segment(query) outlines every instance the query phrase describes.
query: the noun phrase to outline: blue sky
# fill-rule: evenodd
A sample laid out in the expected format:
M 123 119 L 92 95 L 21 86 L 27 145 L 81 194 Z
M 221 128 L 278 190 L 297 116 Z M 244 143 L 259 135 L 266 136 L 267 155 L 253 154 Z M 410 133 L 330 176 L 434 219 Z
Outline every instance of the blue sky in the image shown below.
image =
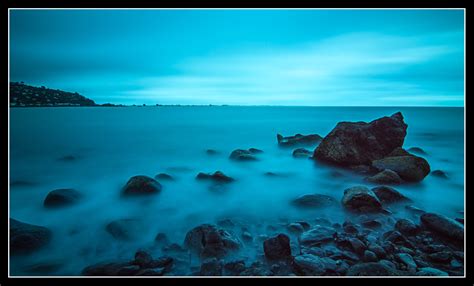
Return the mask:
M 464 106 L 464 10 L 309 10 L 10 10 L 10 80 L 78 92 L 100 103 L 147 104 L 224 104 L 257 105 L 366 106 Z

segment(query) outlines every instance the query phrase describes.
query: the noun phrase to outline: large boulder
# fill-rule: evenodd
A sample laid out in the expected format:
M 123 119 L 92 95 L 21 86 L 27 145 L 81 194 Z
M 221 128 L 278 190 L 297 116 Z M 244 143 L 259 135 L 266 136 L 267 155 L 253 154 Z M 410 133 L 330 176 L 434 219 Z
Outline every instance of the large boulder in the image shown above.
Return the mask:
M 303 146 L 312 146 L 318 143 L 323 139 L 320 135 L 316 134 L 305 135 L 299 134 L 292 136 L 285 137 L 279 134 L 277 134 L 277 139 L 279 147 L 280 146 L 286 147 Z
M 41 226 L 34 225 L 21 222 L 17 220 L 10 218 L 10 252 L 12 255 L 19 254 L 27 254 L 32 252 L 46 245 L 50 242 L 52 236 L 52 232 L 48 228 Z
M 124 187 L 122 191 L 124 195 L 142 195 L 158 193 L 161 191 L 162 187 L 160 183 L 154 179 L 147 176 L 140 175 L 131 177 Z
M 285 259 L 291 257 L 290 239 L 287 235 L 283 234 L 279 234 L 276 236 L 265 240 L 263 244 L 264 248 L 265 258 L 272 260 Z
M 430 166 L 427 161 L 423 158 L 417 156 L 411 155 L 405 156 L 397 156 L 387 157 L 373 161 L 372 166 L 381 171 L 389 169 L 395 172 L 404 180 L 410 182 L 417 182 L 423 180 L 430 172 Z
M 458 242 L 463 242 L 464 238 L 464 226 L 460 223 L 454 220 L 438 214 L 432 213 L 425 213 L 420 216 L 420 218 L 422 225 L 429 229 L 442 235 L 450 238 Z
M 363 186 L 355 186 L 345 190 L 342 200 L 342 205 L 347 209 L 351 211 L 360 212 L 369 212 L 367 213 L 376 212 L 382 212 L 383 210 L 382 205 L 380 201 L 377 197 L 374 192 Z
M 187 233 L 184 242 L 184 246 L 200 256 L 200 257 L 205 258 L 214 257 L 221 258 L 233 251 L 238 250 L 241 246 L 241 242 L 231 233 L 223 229 L 219 229 L 217 226 L 209 224 L 204 224 L 194 228 Z
M 78 202 L 81 199 L 82 195 L 77 191 L 73 189 L 57 189 L 50 192 L 49 192 L 44 201 L 44 206 L 48 208 L 54 208 L 61 207 L 74 204 Z
M 318 208 L 330 206 L 335 204 L 336 200 L 330 196 L 321 194 L 307 194 L 299 197 L 293 200 L 292 203 L 295 206 L 303 208 Z
M 321 142 L 314 152 L 313 156 L 315 159 L 342 166 L 366 165 L 370 165 L 373 160 L 381 159 L 386 156 L 396 148 L 403 145 L 406 134 L 407 125 L 404 121 L 401 113 L 398 112 L 389 117 L 382 117 L 369 123 L 363 122 L 339 122 L 336 126 Z

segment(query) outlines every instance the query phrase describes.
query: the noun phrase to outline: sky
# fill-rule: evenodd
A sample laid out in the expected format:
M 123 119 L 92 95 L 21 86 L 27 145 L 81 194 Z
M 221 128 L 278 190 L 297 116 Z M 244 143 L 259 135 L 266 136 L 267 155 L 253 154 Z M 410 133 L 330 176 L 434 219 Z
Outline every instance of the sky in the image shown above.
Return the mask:
M 10 10 L 9 18 L 10 56 L 10 81 L 22 81 L 28 84 L 77 92 L 99 103 L 132 104 L 217 104 L 240 105 L 327 106 L 464 106 L 464 10 L 308 10 L 229 10 Z

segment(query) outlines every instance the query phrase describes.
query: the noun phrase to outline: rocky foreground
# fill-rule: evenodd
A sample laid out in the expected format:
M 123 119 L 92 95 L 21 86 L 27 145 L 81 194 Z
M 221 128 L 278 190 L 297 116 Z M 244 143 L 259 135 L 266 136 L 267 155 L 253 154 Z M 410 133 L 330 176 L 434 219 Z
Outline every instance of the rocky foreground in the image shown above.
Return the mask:
M 321 217 L 306 221 L 291 221 L 280 219 L 279 223 L 266 225 L 267 233 L 255 233 L 247 222 L 229 219 L 213 224 L 198 225 L 188 231 L 182 241 L 171 242 L 165 233 L 158 233 L 152 246 L 137 250 L 135 256 L 127 260 L 98 262 L 83 269 L 80 274 L 88 276 L 161 276 L 165 275 L 228 276 L 451 276 L 464 275 L 464 221 L 426 212 L 414 206 L 412 200 L 391 186 L 400 184 L 421 182 L 428 174 L 446 179 L 446 175 L 440 170 L 431 172 L 429 164 L 425 159 L 411 153 L 424 154 L 421 148 L 408 150 L 402 149 L 407 127 L 401 112 L 369 122 L 340 122 L 324 139 L 316 134 L 309 135 L 277 136 L 277 143 L 284 148 L 298 147 L 291 152 L 295 158 L 307 158 L 355 172 L 364 177 L 366 181 L 379 186 L 369 188 L 360 184 L 344 190 L 335 190 L 335 197 L 311 192 L 290 201 L 289 205 L 298 208 L 321 209 L 329 207 L 341 208 L 352 217 L 345 221 L 330 221 Z M 49 245 L 53 234 L 48 228 L 29 224 L 10 219 L 10 255 L 28 255 Z M 161 172 L 154 178 L 146 176 L 135 176 L 129 179 L 120 192 L 123 197 L 156 195 L 165 190 L 159 181 L 175 179 L 170 175 Z M 50 192 L 43 203 L 45 208 L 59 208 L 81 203 L 82 193 L 72 189 L 58 189 Z M 137 221 L 133 219 L 121 219 L 109 223 L 103 228 L 117 240 L 132 240 L 141 234 L 134 231 Z M 211 173 L 197 173 L 195 180 L 210 184 L 210 190 L 216 190 L 237 180 L 219 171 Z M 251 162 L 260 160 L 259 155 L 263 151 L 255 148 L 234 150 L 229 156 L 229 160 Z M 405 218 L 395 218 L 390 210 L 395 207 L 404 208 L 409 215 Z M 257 254 L 252 260 L 244 255 L 247 249 L 255 249 Z M 213 150 L 206 150 L 207 155 L 216 156 L 220 152 Z M 275 177 L 281 175 L 268 172 L 266 176 Z M 304 149 L 318 144 L 314 151 Z

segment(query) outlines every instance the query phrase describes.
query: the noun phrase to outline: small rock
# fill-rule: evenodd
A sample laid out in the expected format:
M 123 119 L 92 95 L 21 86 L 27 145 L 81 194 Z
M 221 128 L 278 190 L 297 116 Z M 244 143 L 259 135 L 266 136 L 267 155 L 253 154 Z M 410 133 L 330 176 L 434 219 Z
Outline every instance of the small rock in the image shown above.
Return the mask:
M 443 252 L 438 252 L 430 254 L 428 256 L 431 261 L 442 263 L 446 263 L 450 262 L 452 258 L 452 254 L 450 252 L 446 251 L 441 251 Z
M 160 180 L 162 180 L 173 181 L 174 179 L 171 175 L 164 173 L 160 173 L 155 176 L 155 179 Z
M 285 259 L 291 257 L 290 239 L 287 235 L 283 234 L 278 235 L 268 239 L 264 241 L 264 251 L 266 258 L 272 260 Z
M 449 276 L 449 274 L 448 273 L 438 269 L 430 267 L 423 267 L 425 268 L 421 268 L 416 274 L 418 276 Z
M 240 149 L 236 149 L 230 154 L 229 158 L 233 160 L 242 161 L 256 161 L 257 159 L 254 155 L 254 154 L 247 150 Z
M 308 158 L 312 156 L 312 152 L 311 151 L 304 148 L 297 148 L 299 149 L 295 149 L 292 154 L 294 156 L 292 157 L 301 158 Z
M 50 192 L 49 192 L 44 201 L 44 206 L 48 208 L 55 208 L 62 207 L 75 204 L 76 203 L 82 198 L 82 195 L 77 191 L 73 189 L 57 189 Z
M 277 133 L 277 137 L 278 145 L 283 147 L 302 146 L 310 146 L 314 145 L 318 143 L 322 140 L 322 137 L 317 134 L 306 135 L 298 134 L 291 136 L 285 137 Z
M 207 174 L 200 172 L 196 177 L 197 180 L 211 180 L 216 182 L 225 183 L 234 182 L 232 181 L 236 180 L 226 175 L 220 171 L 216 171 L 215 173 L 211 174 Z
M 408 236 L 412 236 L 416 235 L 419 229 L 418 228 L 411 220 L 405 219 L 401 219 L 397 221 L 395 225 L 395 229 L 399 231 L 401 233 Z
M 213 149 L 207 149 L 206 152 L 206 154 L 211 155 L 215 155 L 219 154 L 219 152 Z
M 194 228 L 187 233 L 185 238 L 184 245 L 189 249 L 195 252 L 201 257 L 215 257 L 220 258 L 226 256 L 230 252 L 239 249 L 241 245 L 240 241 L 232 234 L 225 230 L 217 228 L 215 225 L 204 224 Z
M 367 263 L 362 263 L 351 266 L 348 270 L 346 274 L 348 276 L 396 276 L 400 275 L 396 269 L 388 267 L 386 264 L 378 262 L 369 262 Z
M 365 221 L 364 221 L 360 224 L 363 226 L 370 229 L 378 229 L 382 227 L 382 223 L 376 220 L 367 220 Z
M 372 188 L 372 190 L 380 201 L 383 203 L 388 203 L 405 202 L 410 201 L 408 198 L 393 188 L 386 186 L 377 186 L 379 187 Z
M 448 176 L 441 170 L 435 170 L 430 173 L 431 175 L 439 178 L 448 179 Z
M 295 206 L 305 208 L 316 208 L 327 207 L 335 204 L 336 200 L 333 198 L 329 196 L 321 194 L 307 194 L 299 197 L 293 200 L 292 203 Z
M 222 261 L 215 259 L 217 258 L 212 258 L 204 261 L 201 265 L 200 273 L 199 274 L 203 276 L 222 276 L 223 274 L 223 265 Z
M 166 234 L 164 233 L 158 233 L 155 238 L 155 243 L 161 245 L 165 245 L 169 244 L 169 240 Z
M 288 225 L 287 228 L 291 233 L 299 234 L 305 231 L 302 225 L 298 223 L 292 223 Z
M 363 259 L 365 262 L 377 262 L 378 260 L 377 255 L 373 252 L 369 250 L 365 250 L 364 252 Z
M 416 272 L 416 271 L 417 266 L 411 255 L 406 253 L 400 253 L 396 254 L 396 256 L 399 261 L 406 265 L 408 270 L 411 272 Z
M 43 247 L 48 244 L 51 240 L 52 236 L 52 232 L 48 228 L 31 224 L 24 223 L 14 219 L 10 218 L 10 255 L 23 254 L 28 254 Z
M 330 227 L 322 226 L 315 226 L 315 228 L 309 230 L 303 233 L 300 238 L 300 244 L 303 245 L 308 246 L 319 245 L 325 242 L 333 241 L 334 240 L 334 236 L 336 232 L 334 228 Z
M 367 177 L 366 180 L 372 183 L 381 184 L 398 184 L 402 183 L 402 180 L 399 175 L 395 172 L 391 170 L 387 169 L 386 169 L 370 177 Z
M 357 186 L 355 187 L 349 188 L 344 191 L 344 195 L 342 199 L 342 203 L 345 208 L 352 211 L 361 212 L 379 212 L 383 211 L 381 203 L 374 193 L 366 187 L 362 186 Z
M 224 265 L 224 269 L 226 273 L 226 275 L 232 276 L 236 276 L 241 274 L 245 269 L 245 261 L 243 260 L 239 260 L 237 261 L 233 261 L 229 262 Z
M 144 251 L 141 250 L 136 252 L 135 257 L 134 264 L 137 265 L 141 268 L 149 268 L 153 259 L 151 255 L 148 253 Z
M 159 193 L 163 189 L 160 183 L 154 179 L 149 177 L 139 175 L 141 176 L 135 176 L 129 179 L 129 180 L 123 188 L 123 195 L 139 195 Z

